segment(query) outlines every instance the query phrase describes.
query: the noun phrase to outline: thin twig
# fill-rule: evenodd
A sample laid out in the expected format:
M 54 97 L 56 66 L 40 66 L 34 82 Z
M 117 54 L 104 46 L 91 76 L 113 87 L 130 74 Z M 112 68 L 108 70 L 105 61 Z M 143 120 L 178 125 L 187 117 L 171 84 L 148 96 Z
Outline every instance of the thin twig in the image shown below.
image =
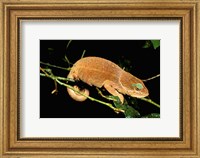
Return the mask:
M 85 54 L 86 50 L 84 50 L 81 56 L 81 58 L 83 58 Z
M 159 108 L 160 108 L 160 105 L 156 103 L 150 99 L 144 98 L 137 98 L 142 100 L 148 102 L 154 105 Z
M 161 76 L 160 75 L 160 74 L 157 75 L 147 79 L 141 80 L 144 82 L 154 79 Z
M 65 54 L 65 59 L 69 66 L 70 68 L 70 65 L 73 65 L 73 63 L 71 63 L 66 55 Z M 69 46 L 72 41 L 73 40 L 69 40 L 68 45 L 67 43 L 66 50 L 67 50 Z
M 72 41 L 73 40 L 69 40 L 68 45 L 67 43 L 66 50 L 67 50 L 69 46 Z
M 70 66 L 71 65 L 73 65 L 69 60 L 65 54 L 65 60 L 68 64 L 70 70 L 71 69 Z
M 57 86 L 58 88 L 56 80 L 54 80 L 55 89 L 50 93 L 53 94 L 57 94 L 58 93 L 58 89 Z
M 56 95 L 58 91 L 57 88 L 57 81 L 56 83 L 55 79 L 53 79 L 54 81 L 55 89 L 50 93 L 53 94 L 55 93 Z M 49 74 L 45 71 L 46 70 L 40 67 L 40 69 L 44 74 L 46 76 L 50 76 L 50 74 Z
M 66 81 L 74 82 L 76 81 L 70 78 L 66 78 L 57 76 L 58 81 L 59 80 Z M 40 73 L 40 76 L 47 77 L 46 74 Z
M 41 61 L 40 64 L 42 64 L 47 66 L 56 68 L 69 71 L 72 69 L 70 68 L 66 68 L 58 66 L 57 66 L 47 63 Z
M 40 69 L 46 76 L 50 75 L 45 71 L 45 69 L 40 67 Z

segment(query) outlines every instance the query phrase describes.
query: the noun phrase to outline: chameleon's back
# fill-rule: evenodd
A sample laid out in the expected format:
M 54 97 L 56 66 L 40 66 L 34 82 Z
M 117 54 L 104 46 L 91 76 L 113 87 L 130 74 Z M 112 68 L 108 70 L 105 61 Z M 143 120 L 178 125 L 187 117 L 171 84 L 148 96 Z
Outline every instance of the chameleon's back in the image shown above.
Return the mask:
M 75 79 L 79 79 L 86 83 L 90 85 L 93 85 L 98 87 L 102 87 L 105 80 L 109 80 L 114 82 L 117 83 L 119 82 L 119 77 L 121 74 L 123 70 L 117 65 L 110 61 L 99 57 L 86 57 L 79 60 L 74 64 L 70 73 L 72 73 L 78 78 Z M 73 74 L 69 74 L 71 75 Z

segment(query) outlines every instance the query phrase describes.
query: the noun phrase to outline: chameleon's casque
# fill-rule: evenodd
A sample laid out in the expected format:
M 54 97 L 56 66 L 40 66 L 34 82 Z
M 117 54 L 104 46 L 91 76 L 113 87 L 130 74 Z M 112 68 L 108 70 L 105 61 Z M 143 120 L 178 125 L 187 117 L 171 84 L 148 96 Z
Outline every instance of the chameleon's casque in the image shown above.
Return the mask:
M 76 80 L 80 80 L 86 83 L 91 86 L 95 86 L 99 88 L 103 87 L 111 94 L 115 96 L 118 96 L 121 102 L 124 103 L 124 99 L 123 95 L 128 95 L 134 97 L 140 98 L 145 97 L 149 95 L 148 89 L 144 85 L 143 81 L 129 73 L 120 68 L 119 66 L 112 62 L 103 58 L 97 57 L 86 57 L 79 60 L 75 63 L 71 69 L 67 77 Z M 68 88 L 67 89 L 67 90 L 69 94 L 74 100 L 79 101 L 83 101 L 87 98 L 79 94 Z M 85 89 L 81 91 L 81 92 L 88 96 L 90 92 L 86 89 Z M 76 86 L 73 87 L 77 90 L 79 90 L 80 89 Z

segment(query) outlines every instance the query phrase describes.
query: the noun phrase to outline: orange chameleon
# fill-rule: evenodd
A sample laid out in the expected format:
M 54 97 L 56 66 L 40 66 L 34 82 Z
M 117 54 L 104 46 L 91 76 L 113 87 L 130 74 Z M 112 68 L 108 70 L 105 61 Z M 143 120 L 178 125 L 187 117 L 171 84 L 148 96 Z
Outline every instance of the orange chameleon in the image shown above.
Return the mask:
M 128 95 L 132 97 L 135 97 L 140 98 L 145 97 L 149 95 L 148 89 L 144 85 L 143 81 L 129 73 L 120 68 L 119 66 L 112 62 L 103 58 L 97 57 L 84 57 L 79 60 L 74 64 L 69 73 L 67 77 L 72 79 L 75 80 L 80 80 L 86 83 L 91 86 L 95 86 L 99 88 L 100 88 L 104 87 L 108 92 L 114 96 L 118 96 L 121 102 L 123 103 L 124 101 L 124 96 L 122 95 Z M 83 101 L 87 99 L 86 97 L 75 92 L 71 89 L 67 88 L 67 90 L 69 94 L 74 100 L 79 101 Z M 80 89 L 79 87 L 75 85 L 74 88 L 84 94 L 88 96 L 89 96 L 89 90 L 85 89 L 81 90 Z

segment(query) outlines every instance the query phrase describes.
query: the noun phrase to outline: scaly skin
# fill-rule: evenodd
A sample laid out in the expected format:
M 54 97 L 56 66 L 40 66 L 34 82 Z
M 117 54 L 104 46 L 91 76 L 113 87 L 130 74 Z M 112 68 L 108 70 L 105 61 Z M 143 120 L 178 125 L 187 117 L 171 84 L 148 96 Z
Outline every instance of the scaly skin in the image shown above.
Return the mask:
M 121 102 L 124 103 L 124 99 L 123 95 L 128 95 L 134 97 L 140 98 L 145 97 L 149 95 L 148 89 L 147 89 L 142 81 L 136 77 L 120 68 L 119 66 L 112 62 L 108 60 L 98 57 L 86 57 L 77 61 L 73 66 L 69 74 L 68 73 L 68 78 L 70 78 L 76 80 L 80 80 L 86 83 L 91 86 L 95 86 L 99 88 L 103 87 L 111 94 L 115 96 L 118 96 Z M 74 100 L 79 101 L 83 101 L 87 99 L 87 98 L 79 94 L 68 88 L 67 89 L 67 90 L 69 94 Z M 86 89 L 85 89 L 81 91 L 81 92 L 88 96 L 90 92 Z M 73 87 L 77 90 L 79 90 L 78 86 Z

